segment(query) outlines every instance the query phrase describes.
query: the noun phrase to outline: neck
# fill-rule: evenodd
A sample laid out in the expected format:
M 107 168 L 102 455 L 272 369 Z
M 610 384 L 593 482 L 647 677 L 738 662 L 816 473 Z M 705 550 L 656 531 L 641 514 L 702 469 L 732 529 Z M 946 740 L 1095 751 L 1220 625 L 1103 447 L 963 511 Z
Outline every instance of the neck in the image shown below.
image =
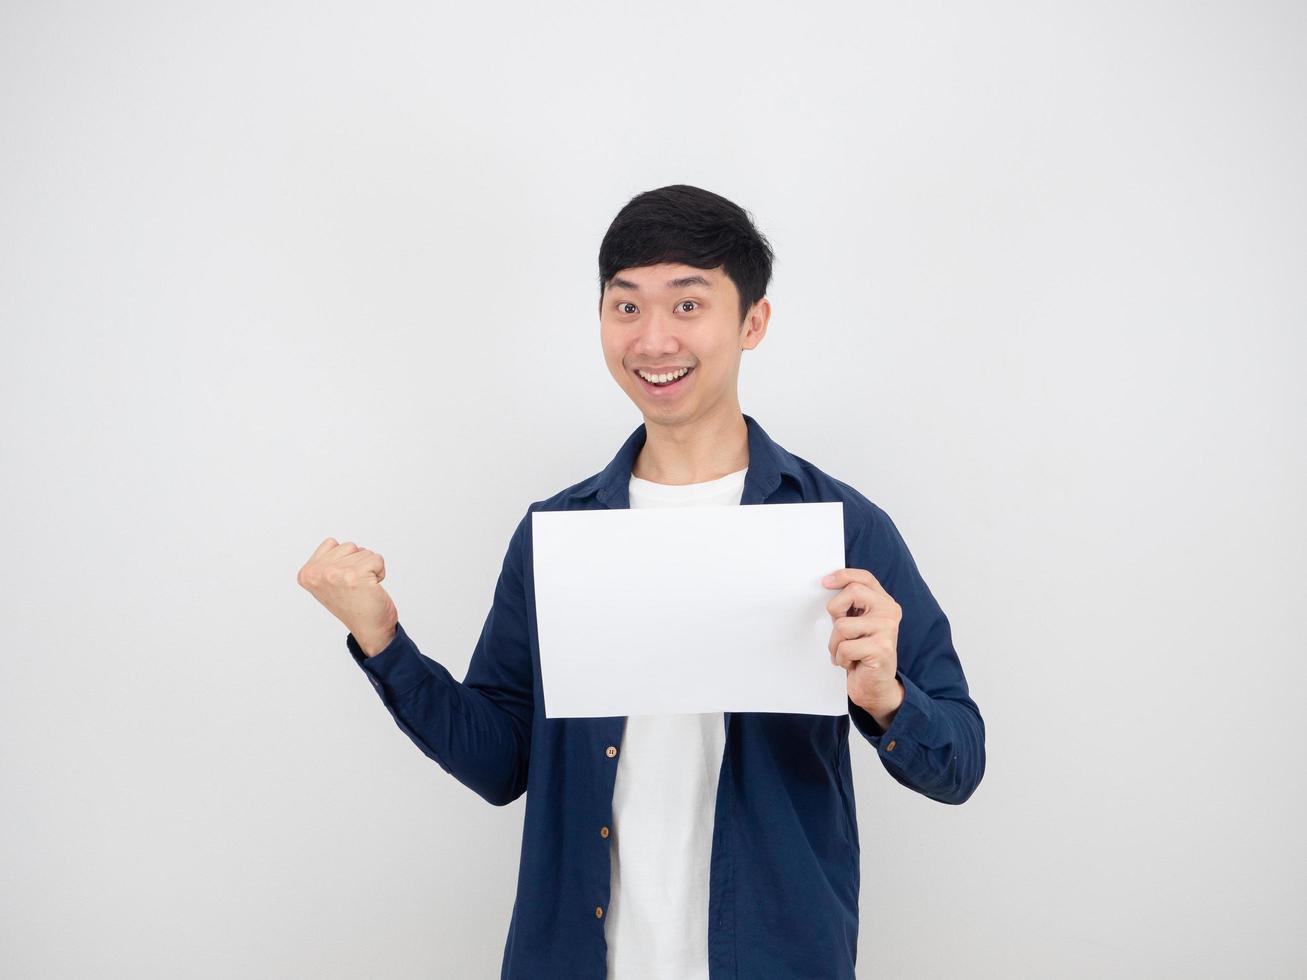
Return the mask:
M 638 478 L 669 485 L 683 485 L 714 480 L 746 468 L 749 463 L 747 424 L 737 404 L 719 413 L 681 423 L 665 423 L 645 417 L 646 440 L 632 468 L 632 474 Z

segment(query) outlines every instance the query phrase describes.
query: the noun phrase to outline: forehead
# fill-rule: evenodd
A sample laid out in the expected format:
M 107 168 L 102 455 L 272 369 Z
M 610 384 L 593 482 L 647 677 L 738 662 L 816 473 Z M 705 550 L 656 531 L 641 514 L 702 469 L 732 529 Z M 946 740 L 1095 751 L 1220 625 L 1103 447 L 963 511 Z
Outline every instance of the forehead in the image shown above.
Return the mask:
M 615 274 L 605 288 L 609 291 L 624 290 L 638 292 L 657 292 L 663 290 L 675 290 L 690 287 L 709 290 L 728 288 L 729 280 L 720 267 L 713 269 L 703 269 L 679 263 L 662 263 L 653 265 L 626 268 Z

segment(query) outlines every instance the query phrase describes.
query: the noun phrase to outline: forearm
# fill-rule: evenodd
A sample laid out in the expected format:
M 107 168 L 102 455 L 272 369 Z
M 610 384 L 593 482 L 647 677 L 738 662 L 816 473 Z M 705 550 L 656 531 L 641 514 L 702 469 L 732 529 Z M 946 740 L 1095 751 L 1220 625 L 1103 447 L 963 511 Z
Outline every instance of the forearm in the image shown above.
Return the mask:
M 900 674 L 905 692 L 904 699 L 887 724 L 883 724 L 866 710 L 850 701 L 850 715 L 856 727 L 876 749 L 885 768 L 900 783 L 937 801 L 952 804 L 964 803 L 980 784 L 985 768 L 984 723 L 971 699 L 932 698 Z
M 525 792 L 529 747 L 529 707 L 524 718 L 519 705 L 502 705 L 483 691 L 455 679 L 443 665 L 422 654 L 399 625 L 393 640 L 371 657 L 352 634 L 346 639 L 352 656 L 368 676 L 399 728 L 432 760 L 487 801 L 500 806 L 512 801 Z

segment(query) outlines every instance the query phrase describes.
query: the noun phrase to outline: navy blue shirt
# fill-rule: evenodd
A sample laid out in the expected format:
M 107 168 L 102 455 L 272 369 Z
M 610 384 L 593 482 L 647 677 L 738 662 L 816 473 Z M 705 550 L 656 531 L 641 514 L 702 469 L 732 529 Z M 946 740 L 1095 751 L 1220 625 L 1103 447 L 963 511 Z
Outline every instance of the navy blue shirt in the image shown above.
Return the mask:
M 907 694 L 886 731 L 850 699 L 846 716 L 757 712 L 724 713 L 725 736 L 711 845 L 708 948 L 711 978 L 854 978 L 858 928 L 859 840 L 848 741 L 851 722 L 897 782 L 940 803 L 959 804 L 970 798 L 984 774 L 984 726 L 952 643 L 950 625 L 889 516 L 860 493 L 774 443 L 752 417 L 746 415 L 749 457 L 741 505 L 840 501 L 844 504 L 845 566 L 869 570 L 901 607 L 896 672 Z M 493 805 L 505 805 L 527 793 L 516 895 L 500 978 L 588 980 L 607 976 L 604 918 L 609 905 L 612 798 L 626 717 L 545 719 L 534 601 L 531 512 L 627 508 L 630 473 L 647 434 L 642 422 L 602 471 L 528 508 L 511 537 L 489 611 L 463 682 L 421 652 L 400 624 L 386 648 L 368 659 L 350 633 L 346 645 L 402 731 L 439 766 Z

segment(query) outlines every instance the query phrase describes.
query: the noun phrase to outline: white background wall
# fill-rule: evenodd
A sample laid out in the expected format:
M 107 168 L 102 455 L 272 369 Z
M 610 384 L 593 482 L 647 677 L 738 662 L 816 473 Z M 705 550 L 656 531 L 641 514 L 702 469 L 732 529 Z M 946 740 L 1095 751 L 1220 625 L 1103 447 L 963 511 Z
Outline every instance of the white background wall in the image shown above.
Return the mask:
M 741 403 L 781 444 L 859 489 L 893 515 L 944 610 L 988 730 L 988 774 L 971 801 L 948 808 L 897 785 L 864 742 L 853 745 L 864 857 L 859 968 L 864 977 L 1292 977 L 1306 972 L 1302 757 L 1305 399 L 1304 12 L 1291 3 L 561 5 L 9 3 L 0 8 L 0 254 L 4 683 L 0 687 L 0 952 L 5 977 L 497 977 L 514 892 L 524 800 L 497 810 L 454 781 L 407 742 L 346 652 L 344 628 L 295 583 L 297 569 L 326 535 L 380 550 L 403 621 L 423 651 L 463 677 L 510 533 L 528 505 L 600 469 L 641 418 L 604 369 L 598 341 L 596 249 L 609 221 L 630 195 L 672 182 L 705 186 L 748 208 L 777 250 L 770 333 L 742 365 Z

